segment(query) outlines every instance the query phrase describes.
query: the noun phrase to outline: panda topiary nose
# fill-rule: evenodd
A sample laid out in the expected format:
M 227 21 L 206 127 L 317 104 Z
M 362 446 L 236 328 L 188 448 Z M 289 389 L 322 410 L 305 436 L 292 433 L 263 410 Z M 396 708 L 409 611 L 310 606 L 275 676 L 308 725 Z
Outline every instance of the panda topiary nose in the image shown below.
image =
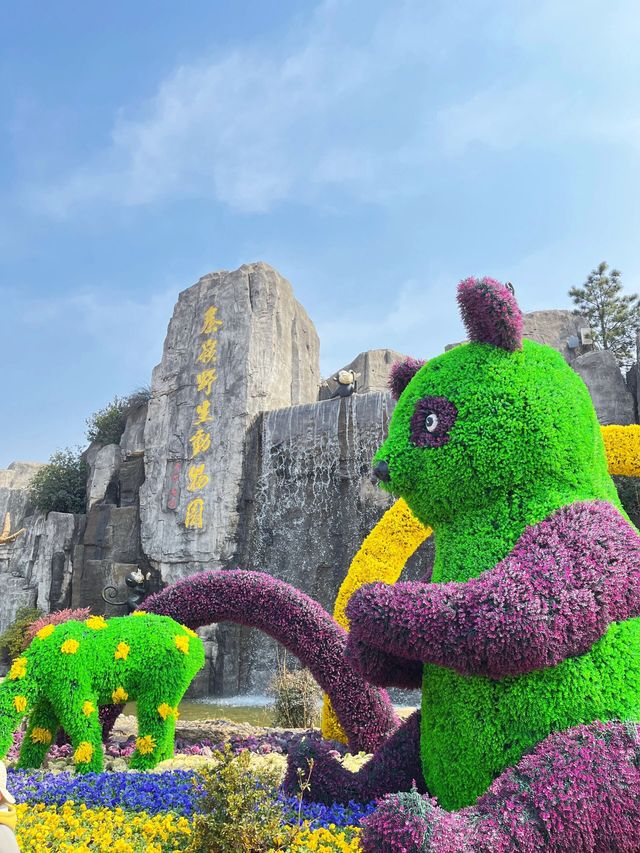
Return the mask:
M 383 460 L 379 460 L 373 467 L 373 474 L 374 482 L 377 481 L 388 482 L 390 479 L 390 473 L 388 463 Z

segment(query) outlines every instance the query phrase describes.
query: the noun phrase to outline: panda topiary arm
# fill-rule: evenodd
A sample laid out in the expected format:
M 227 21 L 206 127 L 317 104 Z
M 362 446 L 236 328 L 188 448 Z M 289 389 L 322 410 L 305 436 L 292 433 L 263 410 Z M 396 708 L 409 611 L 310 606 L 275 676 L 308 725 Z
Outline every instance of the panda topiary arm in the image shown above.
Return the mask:
M 379 687 L 394 687 L 404 689 L 418 689 L 422 686 L 423 664 L 418 660 L 410 660 L 403 657 L 390 654 L 361 640 L 355 640 L 348 644 L 346 654 L 347 659 L 352 665 L 369 683 Z
M 481 674 L 495 679 L 553 666 L 570 657 L 585 653 L 606 631 L 612 622 L 640 616 L 640 537 L 612 506 L 603 502 L 584 502 L 562 508 L 546 520 L 526 530 L 509 556 L 494 568 L 465 583 L 369 585 L 356 592 L 346 608 L 351 627 L 348 645 L 349 653 L 366 664 L 369 646 L 389 654 L 452 668 L 462 674 Z

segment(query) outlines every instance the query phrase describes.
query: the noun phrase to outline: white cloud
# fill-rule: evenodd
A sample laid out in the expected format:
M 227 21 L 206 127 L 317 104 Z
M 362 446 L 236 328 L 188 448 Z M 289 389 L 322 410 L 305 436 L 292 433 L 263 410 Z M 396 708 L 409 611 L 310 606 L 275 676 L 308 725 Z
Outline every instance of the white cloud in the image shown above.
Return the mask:
M 501 151 L 527 143 L 536 146 L 559 140 L 590 138 L 637 145 L 639 125 L 627 88 L 616 83 L 638 67 L 637 53 L 629 50 L 638 27 L 633 2 L 605 3 L 601 0 L 588 0 L 587 16 L 573 3 L 556 2 L 429 4 L 414 0 L 388 4 L 374 0 L 324 0 L 302 25 L 298 22 L 285 37 L 266 43 L 246 43 L 178 68 L 159 84 L 155 94 L 147 103 L 122 110 L 115 120 L 109 144 L 70 174 L 29 189 L 30 204 L 48 214 L 63 217 L 93 204 L 144 205 L 181 198 L 210 198 L 243 212 L 266 212 L 281 202 L 316 203 L 343 190 L 356 199 L 379 203 L 425 191 L 442 155 L 459 157 L 478 144 Z M 507 66 L 498 64 L 487 79 L 481 63 L 505 52 L 511 58 Z M 601 33 L 604 64 L 592 53 Z M 471 61 L 477 52 L 478 74 Z

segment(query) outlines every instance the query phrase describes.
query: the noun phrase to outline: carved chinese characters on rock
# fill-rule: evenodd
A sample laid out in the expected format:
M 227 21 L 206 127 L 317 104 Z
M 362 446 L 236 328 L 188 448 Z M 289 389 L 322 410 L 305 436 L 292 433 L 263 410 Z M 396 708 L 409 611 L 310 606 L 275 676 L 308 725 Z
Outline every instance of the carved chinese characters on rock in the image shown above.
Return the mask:
M 182 473 L 182 462 L 175 460 L 171 465 L 170 473 L 169 492 L 167 500 L 167 508 L 172 511 L 177 510 L 179 501 L 180 481 Z
M 216 364 L 217 360 L 218 334 L 222 325 L 216 306 L 210 306 L 205 312 L 202 326 L 200 330 L 199 347 L 196 359 L 196 389 L 199 395 L 198 401 L 195 407 L 192 432 L 188 440 L 190 451 L 186 488 L 190 496 L 186 509 L 184 521 L 186 529 L 202 529 L 206 516 L 205 500 L 201 493 L 210 480 L 207 470 L 208 454 L 212 444 L 211 425 L 214 419 L 211 397 L 213 388 L 217 380 Z

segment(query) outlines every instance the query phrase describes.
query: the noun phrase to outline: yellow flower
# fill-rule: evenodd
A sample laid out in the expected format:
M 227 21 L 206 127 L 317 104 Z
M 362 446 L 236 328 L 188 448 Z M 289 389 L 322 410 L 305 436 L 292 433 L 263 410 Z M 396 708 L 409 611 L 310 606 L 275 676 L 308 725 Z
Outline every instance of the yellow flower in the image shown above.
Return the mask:
M 636 477 L 640 476 L 640 425 L 620 426 L 616 425 L 601 426 L 601 430 L 606 452 L 609 474 Z
M 92 744 L 86 741 L 82 741 L 74 752 L 74 762 L 78 764 L 83 763 L 89 763 L 93 757 L 94 751 Z
M 178 713 L 177 708 L 174 708 L 167 703 L 163 703 L 157 707 L 159 716 L 165 721 L 170 715 L 174 715 L 177 719 Z
M 133 611 L 130 615 L 135 617 L 147 615 L 147 611 L 142 610 Z
M 41 628 L 35 635 L 38 639 L 43 640 L 50 636 L 55 630 L 55 625 L 49 624 Z
M 30 738 L 33 743 L 38 743 L 46 745 L 50 744 L 52 740 L 52 733 L 48 729 L 41 727 L 34 727 L 30 734 Z
M 139 737 L 136 740 L 136 745 L 137 749 L 141 754 L 145 755 L 150 754 L 153 752 L 157 745 L 155 740 L 150 734 L 145 736 Z
M 186 655 L 189 653 L 189 637 L 182 635 L 177 635 L 174 639 L 176 647 L 182 652 Z
M 114 654 L 114 658 L 117 660 L 118 659 L 126 660 L 129 654 L 130 650 L 130 646 L 124 642 L 120 642 L 118 645 Z
M 14 697 L 13 703 L 15 708 L 17 712 L 22 713 L 26 712 L 27 704 L 27 698 L 21 695 L 17 695 L 19 696 Z
M 102 630 L 108 627 L 107 621 L 101 616 L 96 616 L 94 615 L 85 620 L 85 625 L 93 630 Z
M 76 654 L 78 650 L 80 645 L 78 641 L 74 639 L 68 639 L 63 642 L 61 646 L 60 651 L 65 654 Z
M 113 704 L 120 704 L 126 702 L 128 699 L 128 693 L 120 685 L 117 689 L 112 692 L 112 698 Z
M 189 635 L 193 637 L 198 637 L 197 633 L 188 627 L 184 625 L 182 625 L 183 630 Z
M 10 680 L 14 680 L 23 678 L 26 674 L 27 658 L 25 657 L 20 657 L 15 660 L 12 665 L 8 676 Z
M 91 701 L 88 700 L 83 703 L 82 709 L 82 713 L 87 717 L 94 713 L 96 709 L 94 705 Z

